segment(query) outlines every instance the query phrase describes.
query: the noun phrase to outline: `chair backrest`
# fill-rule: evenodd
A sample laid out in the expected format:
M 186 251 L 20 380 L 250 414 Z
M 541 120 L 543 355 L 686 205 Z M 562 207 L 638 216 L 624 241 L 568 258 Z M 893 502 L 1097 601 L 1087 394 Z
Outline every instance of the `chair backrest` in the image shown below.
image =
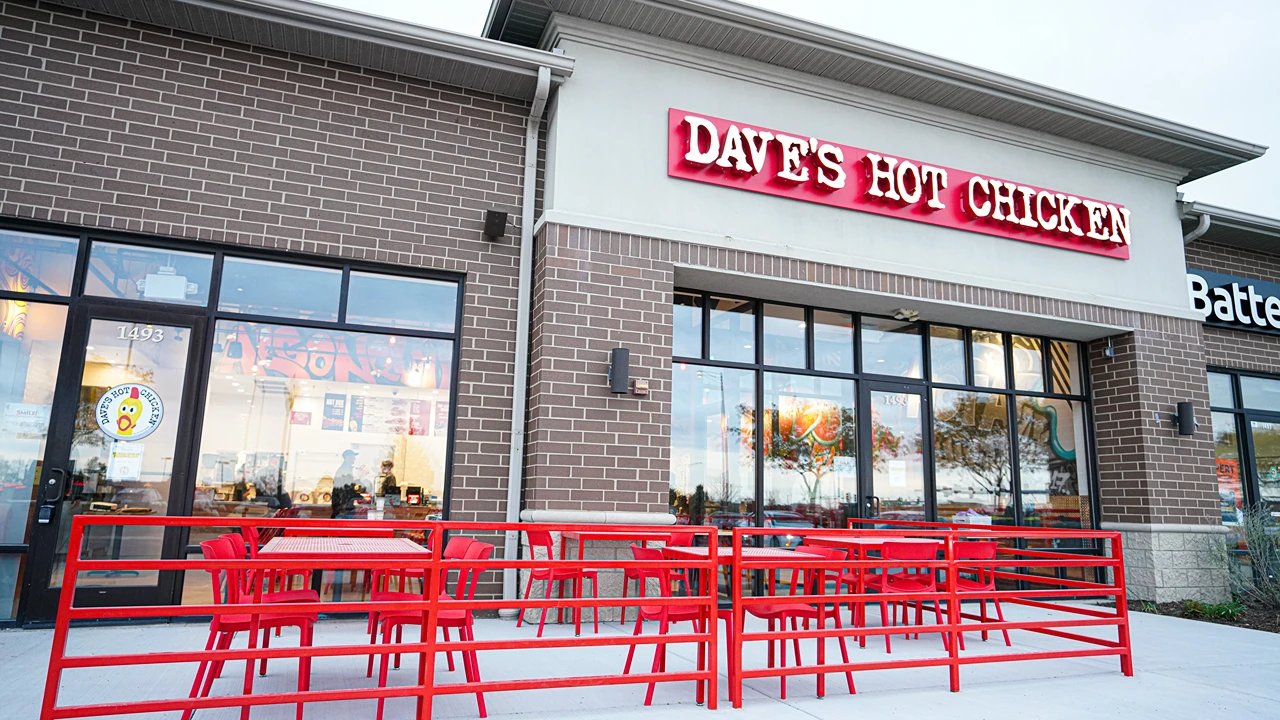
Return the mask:
M 206 570 L 211 574 L 212 582 L 213 604 L 220 605 L 224 603 L 222 590 L 224 577 L 228 578 L 233 581 L 226 582 L 227 594 L 225 602 L 229 604 L 234 604 L 240 602 L 241 596 L 241 583 L 237 581 L 240 575 L 238 571 L 222 568 L 211 568 Z M 200 542 L 203 557 L 207 560 L 226 560 L 243 559 L 243 552 L 238 553 L 230 541 L 224 536 L 216 539 Z
M 455 596 L 456 600 L 472 600 L 474 596 L 479 577 L 484 573 L 485 569 L 473 566 L 463 568 L 464 572 L 460 572 L 457 590 Z M 480 561 L 489 560 L 495 549 L 494 545 L 477 541 L 473 541 L 466 549 L 463 559 Z
M 998 544 L 992 541 L 958 541 L 953 544 L 953 552 L 957 560 L 989 560 L 996 559 Z
M 688 547 L 692 545 L 697 533 L 690 531 L 676 531 L 669 534 L 666 545 L 670 547 Z
M 448 539 L 442 554 L 442 559 L 461 559 L 465 557 L 467 549 L 476 541 L 474 538 L 462 536 L 455 536 Z
M 664 565 L 651 568 L 639 568 L 641 577 L 655 577 L 661 581 L 659 585 L 662 597 L 670 597 L 670 575 L 671 569 Z M 663 551 L 658 548 L 648 548 L 631 543 L 630 547 L 634 560 L 647 562 L 662 561 L 665 557 Z
M 552 553 L 553 541 L 550 531 L 529 529 L 525 531 L 529 542 L 531 554 L 531 559 L 537 559 L 535 550 L 541 548 L 545 550 L 547 554 L 547 560 L 553 557 Z
M 243 533 L 243 537 L 248 546 L 250 558 L 256 560 L 261 540 L 257 526 L 248 525 L 241 528 L 241 532 Z
M 920 561 L 932 561 L 936 559 L 940 544 L 935 542 L 905 542 L 885 541 L 881 547 L 881 556 L 883 560 Z
M 834 568 L 796 568 L 792 573 L 790 589 L 792 595 L 798 594 L 798 577 L 803 576 L 813 578 L 807 584 L 806 594 L 816 594 L 816 580 L 820 577 L 825 580 L 828 574 L 834 573 L 838 577 L 842 571 Z M 801 545 L 795 548 L 796 553 L 811 555 L 824 560 L 835 561 L 842 561 L 848 558 L 848 549 L 817 546 L 809 546 Z

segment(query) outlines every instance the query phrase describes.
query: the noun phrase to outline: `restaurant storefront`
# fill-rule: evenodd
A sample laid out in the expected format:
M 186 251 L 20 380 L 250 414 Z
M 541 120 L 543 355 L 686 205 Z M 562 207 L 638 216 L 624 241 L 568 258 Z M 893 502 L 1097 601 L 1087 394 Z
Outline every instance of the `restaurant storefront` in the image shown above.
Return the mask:
M 53 619 L 71 517 L 81 514 L 352 518 L 382 512 L 386 518 L 439 519 L 446 500 L 462 278 L 447 273 L 413 272 L 365 264 L 172 242 L 89 233 L 76 237 L 53 231 L 0 231 L 4 267 L 5 423 L 4 542 L 10 551 L 0 595 L 16 599 L 27 584 L 25 619 L 38 622 Z M 182 597 L 177 577 L 146 572 L 81 579 L 78 602 L 97 604 L 158 604 Z M 118 526 L 87 540 L 86 555 L 115 558 L 180 556 L 208 538 Z

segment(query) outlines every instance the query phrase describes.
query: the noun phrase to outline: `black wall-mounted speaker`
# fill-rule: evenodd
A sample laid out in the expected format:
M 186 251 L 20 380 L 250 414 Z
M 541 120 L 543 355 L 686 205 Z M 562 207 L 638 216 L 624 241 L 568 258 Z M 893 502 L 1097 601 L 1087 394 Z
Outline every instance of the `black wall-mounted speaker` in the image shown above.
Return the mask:
M 611 362 L 609 370 L 609 376 L 610 392 L 618 394 L 624 394 L 629 392 L 629 350 L 625 348 L 614 348 L 611 352 Z
M 493 210 L 486 210 L 483 235 L 490 240 L 496 241 L 504 236 L 508 218 L 508 213 L 503 211 Z

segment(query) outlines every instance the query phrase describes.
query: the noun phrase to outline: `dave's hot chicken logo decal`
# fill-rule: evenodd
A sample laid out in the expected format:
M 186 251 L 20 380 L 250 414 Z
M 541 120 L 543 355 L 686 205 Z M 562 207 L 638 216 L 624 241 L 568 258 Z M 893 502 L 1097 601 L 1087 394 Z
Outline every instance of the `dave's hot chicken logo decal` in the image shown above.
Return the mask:
M 142 439 L 154 432 L 160 425 L 164 412 L 163 403 L 158 393 L 149 387 L 138 384 L 122 384 L 111 388 L 104 393 L 96 405 L 95 416 L 98 427 L 108 436 L 114 439 L 128 441 Z

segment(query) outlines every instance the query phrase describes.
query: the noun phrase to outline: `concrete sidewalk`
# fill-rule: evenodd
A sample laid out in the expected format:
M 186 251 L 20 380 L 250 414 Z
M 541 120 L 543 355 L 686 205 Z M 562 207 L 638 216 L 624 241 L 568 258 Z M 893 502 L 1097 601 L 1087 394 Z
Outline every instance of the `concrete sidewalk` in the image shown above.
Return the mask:
M 1115 657 L 983 664 L 962 668 L 962 693 L 949 693 L 945 667 L 856 673 L 857 695 L 849 696 L 843 675 L 828 675 L 826 699 L 817 699 L 812 676 L 788 680 L 788 700 L 779 700 L 778 679 L 752 680 L 744 690 L 744 709 L 735 711 L 729 706 L 725 681 L 720 686 L 721 709 L 714 713 L 694 704 L 693 683 L 659 684 L 653 707 L 642 707 L 645 686 L 589 687 L 486 695 L 490 717 L 567 718 L 622 720 L 717 717 L 763 720 L 874 718 L 944 718 L 951 720 L 1146 718 L 1200 720 L 1280 717 L 1280 635 L 1135 612 L 1132 616 L 1135 677 L 1122 677 Z M 63 677 L 61 704 L 185 696 L 194 672 L 193 664 L 70 671 Z M 0 720 L 36 720 L 44 682 L 51 631 L 12 630 L 0 632 L 0 677 L 4 678 Z M 488 652 L 479 655 L 483 679 L 602 674 L 621 671 L 626 650 L 622 647 Z M 207 624 L 73 628 L 69 652 L 79 654 L 204 647 Z M 313 665 L 313 689 L 372 686 L 362 658 L 318 658 Z M 937 633 L 910 640 L 894 637 L 892 656 L 885 656 L 882 638 L 871 638 L 866 649 L 849 648 L 855 662 L 942 655 L 941 639 Z M 1069 647 L 1065 641 L 1015 630 L 1012 649 L 1006 649 L 997 634 L 984 644 L 975 633 L 968 636 L 968 653 L 1029 652 Z M 317 644 L 367 643 L 363 621 L 328 620 L 316 628 Z M 374 718 L 373 701 L 307 705 L 307 719 Z M 296 661 L 278 661 L 254 688 L 262 692 L 291 689 L 296 681 Z M 437 698 L 435 718 L 476 718 L 475 695 Z M 483 620 L 476 627 L 477 638 L 532 637 L 533 629 L 498 620 Z M 244 666 L 231 663 L 214 687 L 214 694 L 238 693 Z M 669 655 L 668 670 L 693 668 L 693 646 L 673 646 Z M 388 701 L 386 720 L 412 717 L 412 699 Z M 255 708 L 252 718 L 294 718 L 294 706 Z M 413 682 L 415 660 L 406 656 L 404 669 L 392 672 L 391 684 Z M 440 657 L 438 682 L 462 682 L 461 668 L 450 674 Z M 235 709 L 198 712 L 203 720 L 239 717 Z M 764 648 L 758 643 L 745 660 L 749 666 L 763 666 Z M 648 669 L 651 651 L 642 648 L 637 655 L 637 670 Z M 1031 612 L 1005 608 L 1010 620 L 1029 618 Z M 630 633 L 615 623 L 601 626 L 602 633 Z M 547 634 L 571 635 L 571 627 L 548 626 Z M 288 631 L 274 646 L 293 645 L 296 635 Z M 806 641 L 805 660 L 812 662 L 813 641 Z

